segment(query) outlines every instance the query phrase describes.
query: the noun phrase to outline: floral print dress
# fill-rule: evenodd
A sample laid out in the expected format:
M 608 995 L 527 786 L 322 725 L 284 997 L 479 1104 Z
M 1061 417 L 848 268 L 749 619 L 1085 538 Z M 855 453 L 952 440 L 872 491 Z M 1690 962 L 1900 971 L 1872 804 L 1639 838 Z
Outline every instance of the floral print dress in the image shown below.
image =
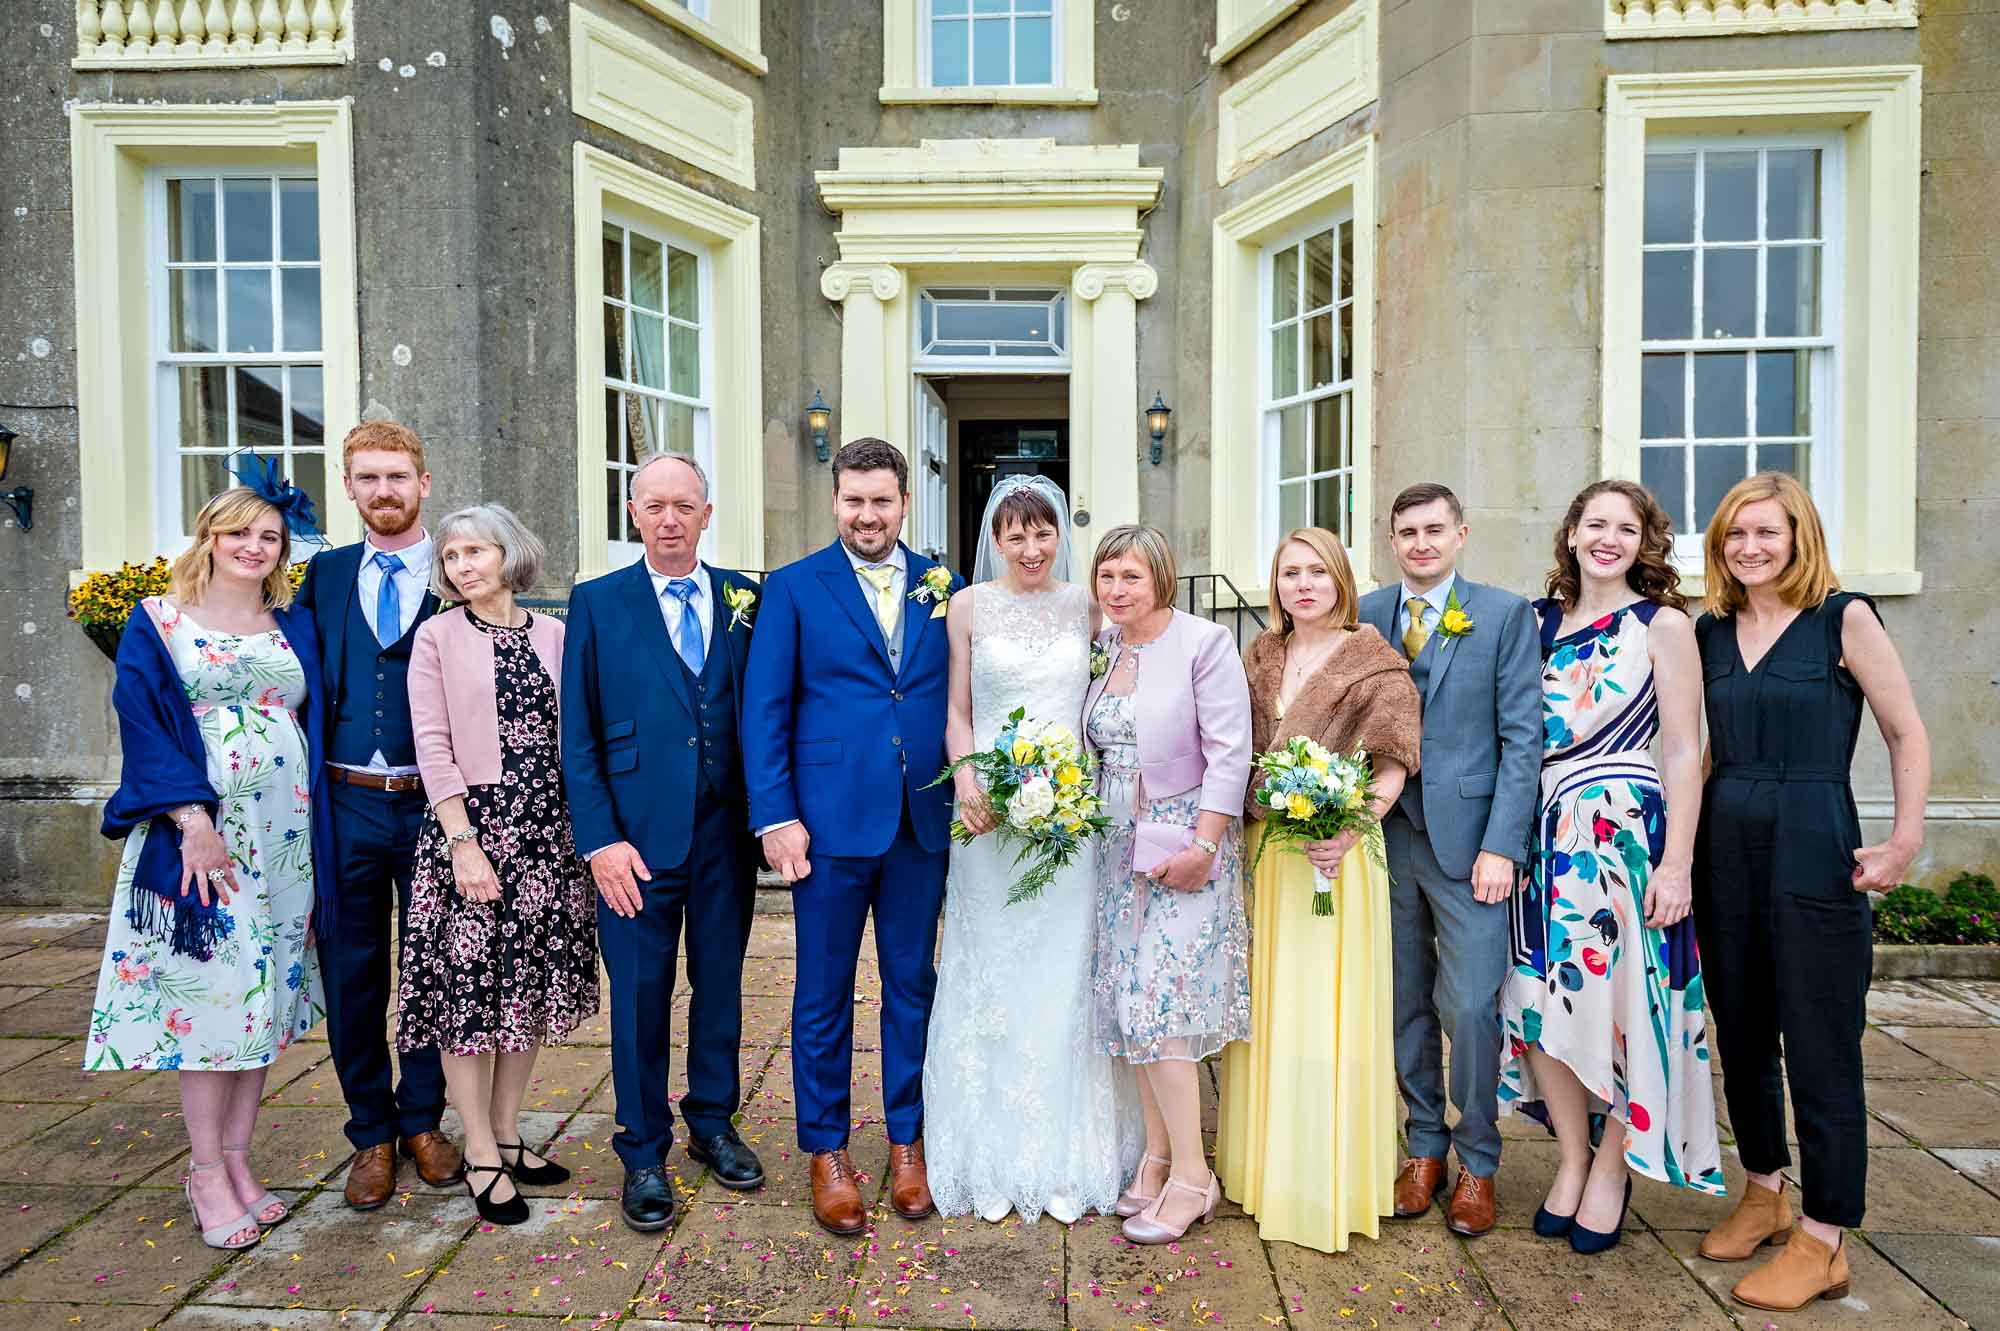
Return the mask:
M 559 1041 L 598 1009 L 596 894 L 574 845 L 562 781 L 556 687 L 533 646 L 528 627 L 506 628 L 484 622 L 467 612 L 470 622 L 492 639 L 502 778 L 496 785 L 473 785 L 464 796 L 467 815 L 500 883 L 497 903 L 470 902 L 456 888 L 448 839 L 434 812 L 427 813 L 418 838 L 407 919 L 402 936 L 398 1046 L 403 1052 L 432 1047 L 457 1056 L 523 1051 Z
M 1560 637 L 1561 606 L 1546 599 L 1535 604 L 1542 621 L 1544 742 L 1540 805 L 1527 887 L 1511 898 L 1512 968 L 1502 993 L 1503 1059 L 1498 1097 L 1503 1114 L 1517 1108 L 1548 1125 L 1525 1053 L 1532 1044 L 1573 1070 L 1599 1108 L 1627 1125 L 1626 1163 L 1648 1177 L 1719 1196 L 1727 1194 L 1720 1163 L 1702 979 L 1692 917 L 1662 931 L 1645 926 L 1647 885 L 1665 853 L 1668 810 L 1650 747 L 1660 722 L 1646 635 L 1658 606 L 1642 601 Z
M 134 873 L 147 836 L 160 834 L 152 822 L 134 829 L 123 849 L 84 1059 L 87 1070 L 244 1071 L 263 1067 L 324 1017 L 325 1003 L 315 953 L 305 945 L 314 891 L 306 738 L 299 716 L 308 692 L 302 667 L 281 630 L 239 636 L 211 631 L 162 599 L 147 598 L 197 721 L 207 758 L 208 779 L 220 796 L 218 823 L 240 889 L 222 910 L 225 934 L 208 962 L 173 953 L 165 939 L 148 936 L 131 924 Z
M 1155 883 L 1133 869 L 1137 820 L 1194 828 L 1200 815 L 1199 790 L 1140 800 L 1138 747 L 1133 697 L 1106 689 L 1093 707 L 1087 722 L 1089 738 L 1098 755 L 1100 788 L 1111 823 L 1100 845 L 1097 863 L 1099 908 L 1093 976 L 1098 1038 L 1110 1056 L 1141 1064 L 1173 1059 L 1202 1060 L 1250 1034 L 1249 930 L 1243 901 L 1240 823 L 1233 820 L 1221 840 L 1216 875 L 1197 891 L 1181 892 Z M 1113 646 L 1113 673 L 1122 652 L 1140 653 L 1142 648 Z

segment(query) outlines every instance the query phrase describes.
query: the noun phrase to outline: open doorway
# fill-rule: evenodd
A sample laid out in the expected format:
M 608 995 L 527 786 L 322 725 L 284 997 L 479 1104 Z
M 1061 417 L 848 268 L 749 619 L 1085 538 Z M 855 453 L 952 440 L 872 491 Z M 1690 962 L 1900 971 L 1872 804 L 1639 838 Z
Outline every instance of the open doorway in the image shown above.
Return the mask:
M 917 483 L 927 491 L 919 499 L 916 532 L 918 548 L 928 554 L 935 547 L 951 566 L 970 576 L 981 535 L 977 526 L 995 485 L 1007 475 L 1045 475 L 1070 493 L 1069 381 L 1067 375 L 932 375 L 919 377 Z

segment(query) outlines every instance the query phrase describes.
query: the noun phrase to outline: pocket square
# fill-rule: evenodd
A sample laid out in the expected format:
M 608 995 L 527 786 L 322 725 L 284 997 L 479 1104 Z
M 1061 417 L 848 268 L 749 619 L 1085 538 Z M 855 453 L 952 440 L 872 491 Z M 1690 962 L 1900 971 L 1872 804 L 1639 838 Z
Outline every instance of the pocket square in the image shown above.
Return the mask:
M 947 602 L 941 600 L 935 604 L 932 612 L 929 617 L 933 619 L 945 616 L 947 612 L 948 606 Z

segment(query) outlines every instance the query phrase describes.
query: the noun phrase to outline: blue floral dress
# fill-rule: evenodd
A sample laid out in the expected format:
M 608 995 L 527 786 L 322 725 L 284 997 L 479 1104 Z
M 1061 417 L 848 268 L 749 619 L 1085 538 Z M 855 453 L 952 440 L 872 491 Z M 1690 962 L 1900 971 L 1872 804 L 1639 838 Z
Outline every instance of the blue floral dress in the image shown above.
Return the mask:
M 1220 842 L 1219 869 L 1208 885 L 1188 893 L 1157 885 L 1133 870 L 1139 763 L 1132 696 L 1104 692 L 1093 707 L 1087 723 L 1090 741 L 1098 752 L 1100 792 L 1111 820 L 1098 854 L 1099 913 L 1093 979 L 1099 1040 L 1111 1055 L 1137 1064 L 1172 1059 L 1200 1060 L 1250 1036 L 1249 932 L 1243 898 L 1240 824 L 1234 820 Z M 1146 800 L 1143 816 L 1148 821 L 1194 828 L 1200 813 L 1198 790 Z
M 243 636 L 212 632 L 163 600 L 148 599 L 204 739 L 209 780 L 220 796 L 218 823 L 240 889 L 222 910 L 227 934 L 206 963 L 173 953 L 165 940 L 140 933 L 129 920 L 136 864 L 152 824 L 136 827 L 124 845 L 84 1058 L 86 1069 L 241 1071 L 263 1067 L 324 1017 L 325 1004 L 315 953 L 304 945 L 314 894 L 306 740 L 299 715 L 309 692 L 300 662 L 280 630 Z
M 1540 805 L 1528 885 L 1511 899 L 1512 967 L 1500 1004 L 1505 1044 L 1498 1096 L 1502 1113 L 1518 1109 L 1548 1124 L 1525 1053 L 1534 1044 L 1575 1072 L 1595 1103 L 1627 1125 L 1626 1163 L 1647 1177 L 1724 1196 L 1699 958 L 1691 916 L 1664 931 L 1645 927 L 1647 882 L 1665 853 L 1667 808 L 1650 746 L 1659 728 L 1659 709 L 1646 640 L 1657 605 L 1641 601 L 1567 635 L 1557 636 L 1563 610 L 1556 601 L 1537 601 L 1542 626 L 1544 739 Z

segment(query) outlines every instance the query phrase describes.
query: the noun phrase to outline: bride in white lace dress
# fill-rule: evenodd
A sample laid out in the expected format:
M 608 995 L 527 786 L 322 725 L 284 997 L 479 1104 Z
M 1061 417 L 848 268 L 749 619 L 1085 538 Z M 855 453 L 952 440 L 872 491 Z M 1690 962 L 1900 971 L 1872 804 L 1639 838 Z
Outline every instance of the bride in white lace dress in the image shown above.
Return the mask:
M 930 1186 L 939 1212 L 1001 1220 L 1012 1210 L 1031 1223 L 1044 1212 L 1067 1224 L 1089 1210 L 1111 1213 L 1144 1143 L 1138 1098 L 1093 1037 L 1091 1000 L 1095 843 L 1090 844 L 1037 898 L 1007 907 L 1007 890 L 1020 877 L 1013 850 L 989 832 L 998 819 L 968 770 L 957 779 L 960 815 L 980 838 L 951 850 L 938 981 L 924 1068 L 925 1137 Z M 948 614 L 952 674 L 947 749 L 953 759 L 991 744 L 1013 709 L 1080 731 L 1093 632 L 1092 611 L 1085 589 L 1066 581 L 1070 535 L 1063 492 L 1046 478 L 1003 478 L 986 509 L 974 584 L 953 597 Z

